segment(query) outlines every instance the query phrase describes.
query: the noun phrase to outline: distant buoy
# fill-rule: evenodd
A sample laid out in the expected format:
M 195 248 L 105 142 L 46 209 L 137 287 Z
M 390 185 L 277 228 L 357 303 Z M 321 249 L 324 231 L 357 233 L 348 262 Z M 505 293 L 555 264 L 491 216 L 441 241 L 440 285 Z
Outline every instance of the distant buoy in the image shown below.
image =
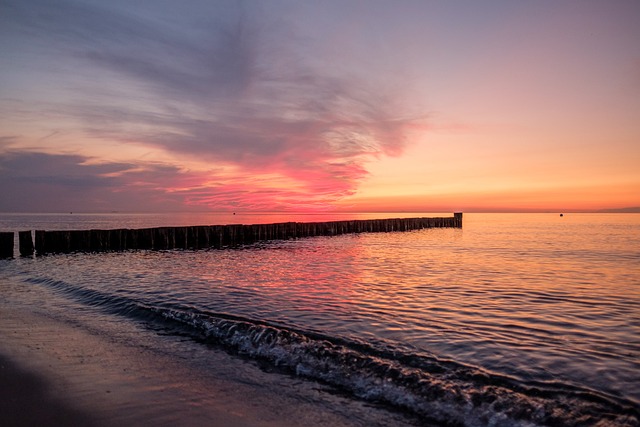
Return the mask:
M 561 217 L 565 216 L 561 213 L 560 216 Z

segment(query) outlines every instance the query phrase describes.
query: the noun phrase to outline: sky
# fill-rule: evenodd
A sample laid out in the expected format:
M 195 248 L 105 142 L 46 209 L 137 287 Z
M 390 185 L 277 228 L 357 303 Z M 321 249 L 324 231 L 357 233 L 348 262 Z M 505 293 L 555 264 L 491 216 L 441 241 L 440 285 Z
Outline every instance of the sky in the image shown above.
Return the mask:
M 0 212 L 300 211 L 323 212 L 584 211 L 640 207 L 640 2 L 636 0 L 413 1 L 339 0 L 308 1 L 128 0 L 0 0 Z

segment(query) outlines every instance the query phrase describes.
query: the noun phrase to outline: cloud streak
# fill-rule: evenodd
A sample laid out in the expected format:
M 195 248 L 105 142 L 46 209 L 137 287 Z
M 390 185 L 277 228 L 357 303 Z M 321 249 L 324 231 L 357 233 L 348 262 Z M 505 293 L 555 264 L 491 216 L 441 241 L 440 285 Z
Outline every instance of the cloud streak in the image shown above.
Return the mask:
M 362 76 L 347 72 L 330 57 L 314 57 L 312 53 L 300 54 L 306 45 L 295 32 L 294 27 L 277 18 L 278 12 L 266 10 L 253 3 L 217 2 L 207 10 L 172 20 L 167 14 L 150 15 L 116 6 L 108 8 L 89 2 L 62 1 L 51 7 L 48 2 L 33 1 L 28 6 L 21 2 L 8 2 L 3 21 L 26 38 L 39 41 L 70 62 L 69 69 L 75 74 L 73 95 L 56 106 L 58 113 L 78 122 L 88 137 L 142 146 L 168 153 L 175 158 L 173 167 L 179 171 L 182 162 L 201 162 L 200 171 L 212 170 L 216 165 L 227 169 L 227 175 L 218 177 L 214 186 L 211 177 L 205 176 L 191 187 L 177 191 L 167 186 L 165 193 L 182 197 L 186 204 L 210 206 L 221 205 L 265 209 L 299 208 L 303 206 L 321 208 L 355 193 L 367 174 L 367 164 L 382 156 L 401 155 L 414 128 L 424 125 L 424 117 L 401 108 L 395 94 L 382 87 L 371 87 Z
M 58 155 L 35 152 L 19 152 L 11 151 L 0 154 L 0 179 L 3 189 L 3 196 L 0 200 L 0 211 L 9 212 L 13 211 L 56 212 L 75 211 L 140 210 L 140 200 L 145 200 L 144 206 L 150 210 L 159 209 L 166 210 L 177 203 L 183 202 L 182 198 L 173 196 L 165 190 L 165 186 L 189 180 L 189 176 L 172 167 L 164 165 L 141 165 L 122 163 L 92 163 L 92 159 L 76 155 Z

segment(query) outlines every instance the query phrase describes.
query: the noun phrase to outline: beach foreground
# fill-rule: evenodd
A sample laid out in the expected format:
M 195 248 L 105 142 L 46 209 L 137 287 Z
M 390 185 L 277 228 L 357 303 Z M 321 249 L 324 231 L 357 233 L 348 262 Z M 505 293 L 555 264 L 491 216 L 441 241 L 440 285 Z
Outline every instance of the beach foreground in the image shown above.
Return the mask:
M 153 340 L 161 331 L 149 331 L 142 328 L 123 329 L 120 334 L 105 334 L 99 324 L 105 320 L 97 317 L 95 325 L 81 325 L 70 323 L 53 311 L 46 313 L 36 308 L 32 309 L 13 298 L 29 289 L 18 289 L 27 285 L 3 282 L 4 297 L 0 305 L 0 425 L 13 426 L 44 425 L 84 426 L 159 425 L 184 426 L 280 426 L 315 425 L 356 426 L 368 424 L 373 420 L 380 425 L 405 425 L 408 421 L 404 417 L 323 391 L 321 386 L 296 380 L 284 375 L 267 373 L 252 363 L 219 351 L 194 344 L 192 351 L 194 358 L 201 358 L 206 351 L 212 370 L 205 372 L 191 367 L 189 357 L 178 361 L 170 355 L 154 351 Z M 183 348 L 190 345 L 188 340 L 176 340 L 176 344 Z M 140 342 L 141 336 L 145 346 L 133 346 L 128 342 Z
M 80 411 L 54 397 L 51 393 L 49 385 L 42 376 L 24 370 L 18 365 L 0 354 L 0 424 L 6 426 L 60 425 L 75 426 L 90 426 L 99 425 L 90 413 Z
M 237 403 L 237 407 L 229 406 L 229 399 L 219 399 L 225 390 L 209 390 L 211 398 L 199 395 L 202 390 L 178 390 L 183 384 L 162 384 L 163 372 L 156 377 L 143 366 L 154 362 L 145 355 L 128 354 L 127 349 L 115 348 L 112 342 L 108 348 L 79 329 L 31 314 L 22 313 L 2 307 L 0 314 L 3 320 L 0 330 L 1 343 L 0 350 L 0 395 L 1 401 L 0 424 L 12 426 L 45 425 L 85 426 L 138 425 L 161 425 L 266 426 L 275 424 L 266 420 L 260 420 L 258 414 L 247 410 L 251 405 Z M 179 368 L 175 367 L 174 374 L 178 374 Z

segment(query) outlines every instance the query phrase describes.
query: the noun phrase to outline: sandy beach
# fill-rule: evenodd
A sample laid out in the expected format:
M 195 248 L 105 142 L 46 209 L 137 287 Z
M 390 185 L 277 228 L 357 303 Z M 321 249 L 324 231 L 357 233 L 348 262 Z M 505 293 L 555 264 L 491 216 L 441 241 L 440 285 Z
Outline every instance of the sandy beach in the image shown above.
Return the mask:
M 96 426 L 101 424 L 91 414 L 77 409 L 55 397 L 51 390 L 51 384 L 47 383 L 45 379 L 37 374 L 23 370 L 20 366 L 0 354 L 0 424 L 4 426 L 64 425 L 71 426 Z
M 23 370 L 19 365 L 0 354 L 0 425 L 9 426 L 57 425 L 76 426 L 97 426 L 102 424 L 88 412 L 83 412 L 56 398 L 51 391 L 51 384 L 47 383 L 45 379 L 37 374 Z
M 15 426 L 47 425 L 76 426 L 160 425 L 264 426 L 275 425 L 272 421 L 260 420 L 259 414 L 250 412 L 251 405 L 231 406 L 228 398 L 220 398 L 226 391 L 211 389 L 212 384 L 207 384 L 207 394 L 203 393 L 203 385 L 194 383 L 191 390 L 179 382 L 166 383 L 167 371 L 153 375 L 150 367 L 159 362 L 168 369 L 167 361 L 154 360 L 147 355 L 137 354 L 112 342 L 108 346 L 78 328 L 3 306 L 0 310 L 2 321 L 0 328 L 0 425 Z M 179 375 L 180 369 L 176 365 L 169 376 Z

